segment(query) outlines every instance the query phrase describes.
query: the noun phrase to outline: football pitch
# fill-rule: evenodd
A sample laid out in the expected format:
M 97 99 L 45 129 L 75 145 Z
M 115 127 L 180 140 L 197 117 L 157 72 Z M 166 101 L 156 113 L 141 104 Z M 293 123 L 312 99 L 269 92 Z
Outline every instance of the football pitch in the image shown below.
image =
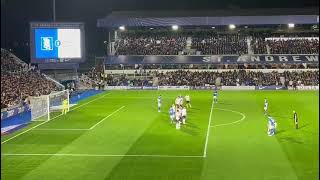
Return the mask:
M 109 91 L 89 98 L 72 107 L 70 112 L 47 122 L 34 122 L 25 128 L 7 136 L 1 137 L 1 178 L 5 180 L 25 179 L 30 180 L 54 180 L 58 179 L 75 180 L 314 180 L 319 179 L 319 109 L 319 91 L 219 91 L 219 101 L 216 105 L 212 103 L 212 91 L 153 91 Z M 182 126 L 181 130 L 176 130 L 174 125 L 170 124 L 169 107 L 174 103 L 174 99 L 180 94 L 184 96 L 190 94 L 192 107 L 188 109 L 187 124 Z M 263 110 L 264 97 L 269 100 L 269 115 L 275 118 L 278 125 L 276 135 L 271 137 L 267 136 L 267 120 Z M 298 112 L 300 129 L 295 129 L 293 119 L 293 110 Z M 157 113 L 157 96 L 162 94 L 162 113 Z

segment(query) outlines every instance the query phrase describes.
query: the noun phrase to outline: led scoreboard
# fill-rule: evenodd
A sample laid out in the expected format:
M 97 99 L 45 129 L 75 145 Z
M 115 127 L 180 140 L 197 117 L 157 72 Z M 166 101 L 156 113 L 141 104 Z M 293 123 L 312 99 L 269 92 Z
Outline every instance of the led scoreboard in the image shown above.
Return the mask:
M 66 62 L 70 63 L 83 62 L 85 59 L 84 27 L 84 23 L 75 23 L 73 22 L 69 23 L 61 22 L 53 23 L 32 22 L 30 25 L 30 40 L 31 62 L 34 63 L 59 63 Z

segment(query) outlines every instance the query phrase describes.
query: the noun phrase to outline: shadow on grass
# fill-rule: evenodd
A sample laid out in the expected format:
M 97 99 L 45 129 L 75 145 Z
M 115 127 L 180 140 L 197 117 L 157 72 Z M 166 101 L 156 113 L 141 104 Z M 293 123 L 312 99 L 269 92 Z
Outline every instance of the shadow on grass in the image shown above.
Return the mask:
M 180 130 L 183 132 L 192 136 L 196 136 L 200 133 L 198 131 L 194 130 L 183 125 Z
M 216 104 L 223 105 L 229 105 L 229 106 L 234 104 L 223 102 L 219 102 Z
M 299 127 L 299 129 L 302 129 L 308 126 L 310 124 L 306 124 L 304 125 Z
M 281 131 L 276 131 L 276 134 L 281 134 L 287 131 L 285 130 L 279 130 Z
M 318 136 L 319 134 L 320 133 L 310 132 L 312 131 L 301 130 L 301 127 L 300 130 L 298 129 L 300 131 L 310 134 L 313 136 Z
M 304 144 L 304 142 L 300 141 L 297 140 L 297 139 L 290 137 L 282 137 L 284 138 L 279 138 L 280 141 L 284 141 L 297 144 Z
M 197 129 L 201 129 L 193 123 L 189 122 L 186 122 L 188 123 L 184 126 Z

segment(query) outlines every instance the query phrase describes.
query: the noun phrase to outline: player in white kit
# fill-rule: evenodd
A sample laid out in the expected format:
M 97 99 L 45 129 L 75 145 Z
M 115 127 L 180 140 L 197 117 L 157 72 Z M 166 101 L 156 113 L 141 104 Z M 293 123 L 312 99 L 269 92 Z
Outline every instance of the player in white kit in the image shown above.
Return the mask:
M 182 106 L 183 104 L 183 98 L 180 94 L 179 99 L 179 105 Z
M 266 98 L 264 100 L 264 114 L 267 115 L 268 111 L 268 102 Z
M 187 111 L 185 107 L 183 107 L 181 111 L 182 119 L 182 123 L 185 124 L 186 124 Z
M 162 111 L 161 110 L 161 103 L 162 105 L 161 99 L 161 95 L 157 98 L 158 106 L 158 112 Z
M 176 125 L 176 129 L 180 129 L 181 125 L 181 120 L 180 122 L 181 116 L 181 112 L 179 108 L 177 108 L 176 111 L 176 122 L 177 120 Z
M 176 110 L 179 105 L 179 98 L 178 96 L 175 100 L 175 104 L 176 108 Z

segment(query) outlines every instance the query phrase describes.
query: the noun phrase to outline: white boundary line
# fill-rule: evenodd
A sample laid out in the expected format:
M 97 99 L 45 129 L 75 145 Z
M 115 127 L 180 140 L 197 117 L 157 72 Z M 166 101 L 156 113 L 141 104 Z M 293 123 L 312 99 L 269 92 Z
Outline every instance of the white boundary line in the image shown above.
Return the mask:
M 37 128 L 32 130 L 41 131 L 48 131 L 52 130 L 53 131 L 57 131 L 61 130 L 62 132 L 62 130 L 73 131 L 85 131 L 90 129 L 70 129 L 62 128 L 58 129 L 48 128 Z
M 104 95 L 99 97 L 87 102 L 76 107 L 70 110 L 69 112 L 79 108 L 90 103 L 102 98 L 110 94 L 110 92 Z
M 16 153 L 18 154 L 8 153 L 4 153 L 0 155 L 3 156 L 65 156 L 82 157 L 155 157 L 172 158 L 203 158 L 203 156 L 195 156 L 189 155 L 191 156 L 185 155 L 154 155 L 148 154 L 144 155 L 126 154 L 123 155 L 119 154 L 57 154 L 22 154 Z
M 47 121 L 45 121 L 35 126 L 20 133 L 15 135 L 15 136 L 12 137 L 1 142 L 1 144 L 3 144 L 23 134 L 44 124 L 51 121 L 52 120 L 61 116 L 62 114 L 59 115 Z M 111 93 L 108 93 L 104 95 L 92 100 L 88 102 L 78 106 L 70 110 L 69 112 L 79 108 L 90 103 L 106 96 L 110 94 Z
M 42 122 L 47 120 L 32 120 L 30 121 L 37 122 Z
M 211 124 L 212 114 L 214 102 L 212 99 L 212 103 L 209 117 L 208 127 L 207 131 L 205 144 L 204 148 L 203 157 L 206 157 L 207 153 L 207 149 L 209 137 L 210 130 Z
M 245 114 L 244 114 L 240 112 L 227 109 L 218 108 L 214 108 L 214 109 L 218 109 L 219 110 L 232 112 L 238 114 L 239 114 L 243 117 L 241 119 L 233 122 L 228 123 L 218 124 L 210 127 L 213 127 L 224 126 L 238 123 L 242 121 L 246 118 Z
M 37 128 L 32 130 L 44 130 L 42 131 L 46 130 L 59 131 L 59 130 L 63 131 L 61 130 L 74 131 L 84 131 L 91 130 L 97 126 L 99 124 L 105 120 L 110 117 L 114 114 L 119 111 L 126 106 L 123 106 L 119 108 L 107 116 L 100 120 L 100 121 L 93 125 L 89 128 L 85 129 L 87 128 L 82 128 L 84 129 L 80 128 L 81 129 L 74 128 L 76 129 L 72 128 Z
M 91 130 L 101 123 L 102 122 L 111 116 L 119 111 L 126 106 L 123 106 L 119 108 L 118 109 L 107 116 L 102 119 L 91 127 L 88 129 Z

